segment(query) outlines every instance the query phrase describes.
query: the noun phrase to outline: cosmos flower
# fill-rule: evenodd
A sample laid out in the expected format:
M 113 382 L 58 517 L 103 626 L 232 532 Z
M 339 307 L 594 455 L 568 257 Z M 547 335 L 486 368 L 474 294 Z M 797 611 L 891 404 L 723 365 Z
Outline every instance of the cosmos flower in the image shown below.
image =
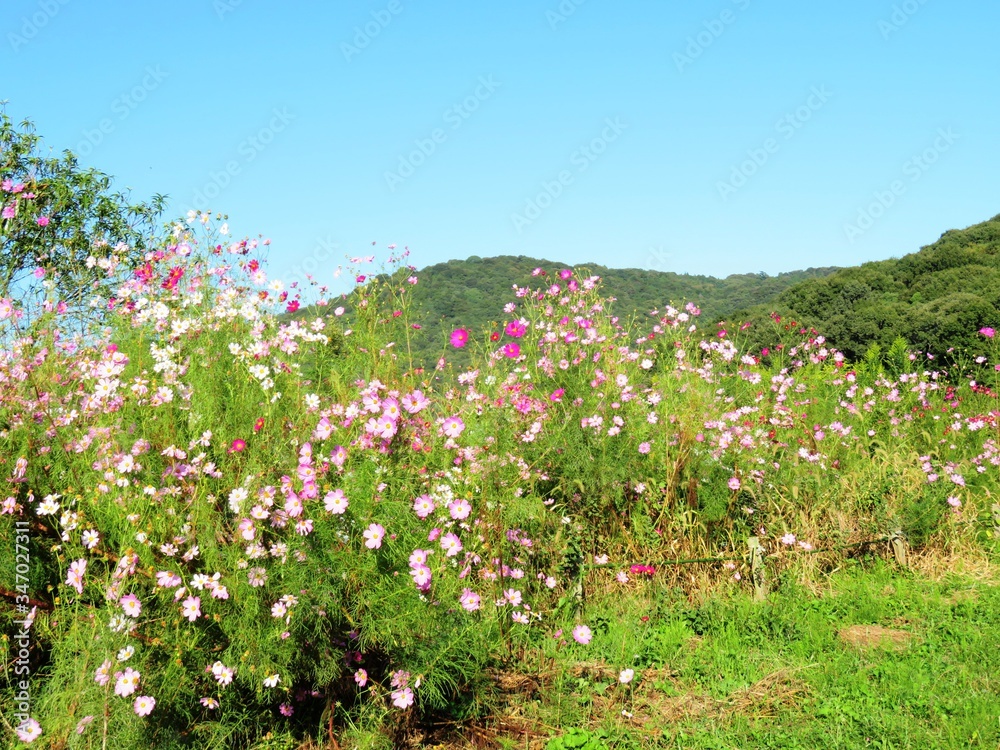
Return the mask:
M 384 527 L 376 523 L 371 523 L 363 534 L 365 540 L 365 546 L 371 549 L 377 549 L 381 547 L 386 531 Z
M 115 672 L 116 679 L 115 694 L 123 697 L 127 697 L 136 691 L 141 676 L 139 672 L 128 667 L 124 672 Z
M 397 690 L 391 692 L 392 704 L 402 710 L 407 708 L 414 704 L 414 693 L 408 686 Z
M 445 420 L 442 429 L 443 433 L 448 437 L 455 438 L 459 437 L 465 429 L 465 423 L 459 416 L 452 416 Z
M 459 599 L 461 606 L 467 611 L 471 612 L 480 609 L 481 605 L 481 596 L 470 589 L 465 588 Z
M 19 739 L 25 743 L 31 743 L 42 734 L 41 726 L 38 721 L 33 718 L 29 718 L 16 727 L 16 733 Z
M 134 710 L 137 715 L 141 717 L 149 715 L 153 710 L 156 703 L 155 699 L 149 696 L 138 696 L 134 702 Z
M 592 638 L 592 632 L 588 626 L 584 625 L 577 625 L 572 632 L 572 636 L 575 641 L 581 645 L 585 645 L 589 644 Z
M 469 337 L 468 331 L 464 328 L 455 329 L 451 334 L 450 339 L 451 345 L 456 348 L 462 348 L 467 344 Z

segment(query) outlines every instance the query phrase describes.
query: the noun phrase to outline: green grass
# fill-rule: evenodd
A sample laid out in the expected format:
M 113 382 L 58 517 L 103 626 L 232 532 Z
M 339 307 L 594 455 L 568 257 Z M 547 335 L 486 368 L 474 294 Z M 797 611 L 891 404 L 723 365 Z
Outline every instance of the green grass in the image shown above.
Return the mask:
M 576 741 L 588 736 L 592 747 L 669 747 L 711 750 L 737 748 L 896 748 L 1000 748 L 1000 588 L 965 579 L 932 582 L 881 563 L 850 562 L 828 578 L 827 587 L 817 595 L 787 583 L 766 602 L 754 602 L 745 592 L 718 593 L 695 605 L 680 593 L 656 588 L 656 582 L 601 597 L 588 606 L 588 621 L 598 624 L 590 646 L 550 647 L 553 667 L 540 675 L 542 687 L 534 696 L 514 699 L 512 708 L 535 733 Z M 838 633 L 855 625 L 875 625 L 903 633 L 906 643 L 863 646 L 847 643 Z M 617 676 L 623 668 L 634 668 L 637 680 L 630 686 L 618 685 Z M 523 738 L 508 746 L 525 747 Z

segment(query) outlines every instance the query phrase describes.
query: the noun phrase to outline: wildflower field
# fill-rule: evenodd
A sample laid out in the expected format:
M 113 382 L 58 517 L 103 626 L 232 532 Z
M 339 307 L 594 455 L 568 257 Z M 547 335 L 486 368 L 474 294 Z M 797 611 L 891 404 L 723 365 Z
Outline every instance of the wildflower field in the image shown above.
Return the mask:
M 415 361 L 412 342 L 423 335 L 409 300 L 420 278 L 397 247 L 350 260 L 354 291 L 332 298 L 324 288 L 288 288 L 268 274 L 266 239 L 233 239 L 222 217 L 191 213 L 159 243 L 142 250 L 96 241 L 79 260 L 105 291 L 67 300 L 61 271 L 40 254 L 14 296 L 0 299 L 0 540 L 0 593 L 6 654 L 0 696 L 5 743 L 50 748 L 207 748 L 388 747 L 449 742 L 512 747 L 997 747 L 998 600 L 994 582 L 1000 484 L 1000 347 L 990 326 L 978 331 L 979 348 L 940 365 L 900 345 L 850 363 L 817 332 L 774 315 L 765 347 L 748 348 L 741 325 L 702 324 L 693 302 L 621 318 L 596 277 L 575 268 L 538 269 L 497 304 L 494 324 L 485 330 L 458 328 L 440 335 L 438 361 Z M 5 232 L 24 222 L 40 247 L 49 227 L 29 188 L 3 184 Z M 460 348 L 473 364 L 459 371 L 448 360 Z

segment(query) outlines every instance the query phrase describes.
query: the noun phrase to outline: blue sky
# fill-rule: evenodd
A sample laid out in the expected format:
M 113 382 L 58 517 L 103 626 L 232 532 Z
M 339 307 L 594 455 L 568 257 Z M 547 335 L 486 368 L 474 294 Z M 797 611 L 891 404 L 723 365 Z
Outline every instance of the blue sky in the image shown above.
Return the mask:
M 0 44 L 6 112 L 16 120 L 31 119 L 52 150 L 71 149 L 139 198 L 168 193 L 173 216 L 195 205 L 227 213 L 234 233 L 270 236 L 272 270 L 288 278 L 309 269 L 326 282 L 343 257 L 406 244 L 417 267 L 471 255 L 525 254 L 554 260 L 716 275 L 851 264 L 913 252 L 950 228 L 967 226 L 1000 213 L 1000 98 L 998 92 L 1000 5 L 967 0 L 845 0 L 835 3 L 747 0 L 692 2 L 578 0 L 454 3 L 401 0 L 325 3 L 266 3 L 261 0 L 180 0 L 169 3 L 88 3 L 81 0 L 8 0 Z

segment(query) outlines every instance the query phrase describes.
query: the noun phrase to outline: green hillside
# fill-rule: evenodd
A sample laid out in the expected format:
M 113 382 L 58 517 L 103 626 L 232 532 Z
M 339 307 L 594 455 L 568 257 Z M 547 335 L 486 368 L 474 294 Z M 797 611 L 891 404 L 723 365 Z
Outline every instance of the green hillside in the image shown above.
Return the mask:
M 866 263 L 788 287 L 769 302 L 733 316 L 762 319 L 776 309 L 818 329 L 850 358 L 862 357 L 873 343 L 885 350 L 899 337 L 915 349 L 947 358 L 951 349 L 978 353 L 984 348 L 980 328 L 1000 324 L 1000 215 L 990 220 L 962 230 L 947 230 L 938 241 L 902 258 Z
M 545 269 L 551 277 L 563 266 L 557 262 L 523 256 L 503 256 L 484 258 L 473 256 L 465 260 L 454 260 L 424 268 L 419 273 L 419 283 L 413 288 L 414 300 L 426 333 L 416 341 L 416 350 L 424 360 L 438 356 L 445 346 L 448 333 L 458 326 L 477 332 L 504 320 L 503 305 L 515 299 L 512 286 L 541 286 L 546 279 L 531 276 L 535 268 Z M 581 264 L 575 268 L 601 276 L 605 295 L 616 297 L 615 312 L 624 318 L 636 314 L 641 315 L 669 303 L 677 305 L 689 301 L 697 302 L 706 318 L 723 318 L 738 310 L 769 304 L 793 285 L 807 280 L 820 278 L 835 272 L 837 268 L 815 268 L 772 276 L 761 274 L 732 275 L 723 279 L 638 269 L 616 269 L 594 264 Z M 452 360 L 459 353 L 452 351 Z

